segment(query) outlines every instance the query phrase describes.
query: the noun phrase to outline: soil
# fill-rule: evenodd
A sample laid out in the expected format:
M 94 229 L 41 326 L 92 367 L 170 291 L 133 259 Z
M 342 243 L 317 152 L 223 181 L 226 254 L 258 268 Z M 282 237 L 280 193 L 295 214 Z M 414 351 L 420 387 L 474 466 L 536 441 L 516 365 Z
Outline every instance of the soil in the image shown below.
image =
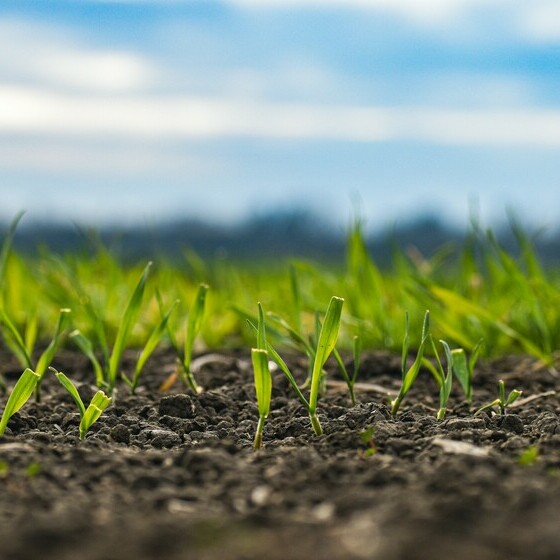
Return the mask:
M 365 357 L 360 376 L 359 403 L 353 408 L 333 369 L 327 391 L 320 401 L 319 415 L 325 434 L 314 437 L 307 414 L 279 372 L 275 374 L 272 407 L 264 432 L 264 448 L 256 452 L 251 449 L 257 417 L 249 355 L 241 351 L 203 356 L 197 378 L 207 390 L 198 397 L 176 385 L 165 394 L 158 389 L 174 368 L 173 357 L 166 352 L 152 358 L 136 395 L 120 385 L 113 403 L 81 443 L 78 438 L 79 417 L 74 404 L 52 375 L 45 379 L 41 403 L 30 402 L 12 418 L 5 436 L 0 439 L 0 556 L 1 560 L 242 559 L 402 560 L 451 558 L 455 560 L 560 559 L 560 398 L 558 377 L 529 358 L 518 356 L 480 364 L 475 375 L 473 408 L 466 405 L 459 393 L 452 394 L 447 419 L 437 422 L 438 391 L 429 373 L 423 372 L 395 418 L 391 417 L 384 392 L 398 389 L 400 357 L 378 352 Z M 84 357 L 68 351 L 58 355 L 54 366 L 78 382 L 84 398 L 93 395 L 92 374 Z M 472 413 L 477 407 L 497 397 L 497 379 L 525 392 L 505 416 Z M 22 371 L 11 356 L 0 354 L 4 375 L 11 385 Z M 295 357 L 290 363 L 303 379 L 305 360 Z M 131 368 L 135 354 L 128 355 L 124 368 Z

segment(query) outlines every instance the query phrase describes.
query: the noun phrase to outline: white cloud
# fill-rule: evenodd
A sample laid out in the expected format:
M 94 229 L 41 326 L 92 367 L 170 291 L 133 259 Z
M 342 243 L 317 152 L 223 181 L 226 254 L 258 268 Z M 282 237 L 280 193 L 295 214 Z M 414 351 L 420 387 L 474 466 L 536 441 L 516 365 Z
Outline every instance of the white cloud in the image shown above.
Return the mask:
M 557 0 L 540 0 L 542 1 L 528 3 L 524 8 L 518 12 L 518 25 L 524 36 L 533 41 L 540 42 L 556 42 L 560 41 L 560 2 Z
M 0 76 L 4 79 L 28 83 L 33 82 L 64 88 L 102 93 L 118 93 L 134 91 L 148 87 L 155 81 L 156 71 L 150 62 L 137 54 L 119 50 L 93 48 L 84 46 L 69 28 L 54 26 L 46 26 L 26 20 L 14 19 L 2 19 L 0 23 Z
M 112 97 L 67 95 L 27 88 L 2 86 L 0 90 L 0 134 L 49 135 L 53 137 L 72 137 L 169 139 L 247 137 L 375 142 L 397 140 L 410 140 L 454 145 L 505 146 L 518 145 L 560 148 L 560 110 L 521 109 L 495 110 L 476 109 L 464 110 L 415 107 L 359 107 L 247 102 L 225 99 L 196 98 L 184 96 L 126 96 Z

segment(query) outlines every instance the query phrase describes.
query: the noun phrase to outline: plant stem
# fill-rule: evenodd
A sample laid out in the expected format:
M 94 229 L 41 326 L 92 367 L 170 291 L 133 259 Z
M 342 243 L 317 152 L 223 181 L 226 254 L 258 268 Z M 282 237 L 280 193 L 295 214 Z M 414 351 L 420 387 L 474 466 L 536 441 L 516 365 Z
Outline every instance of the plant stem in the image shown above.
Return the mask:
M 265 420 L 265 416 L 260 416 L 258 422 L 256 431 L 254 439 L 254 444 L 253 446 L 254 450 L 260 449 L 262 447 L 263 433 L 263 429 Z
M 312 412 L 310 411 L 309 415 L 313 429 L 316 435 L 319 436 L 323 434 L 323 431 L 319 420 L 316 414 L 316 412 Z

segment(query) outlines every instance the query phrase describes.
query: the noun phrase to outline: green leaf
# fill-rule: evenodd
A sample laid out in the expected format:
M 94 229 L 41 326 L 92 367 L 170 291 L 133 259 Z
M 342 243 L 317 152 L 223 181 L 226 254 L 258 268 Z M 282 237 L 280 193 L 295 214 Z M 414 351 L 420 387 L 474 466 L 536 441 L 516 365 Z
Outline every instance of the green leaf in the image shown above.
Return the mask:
M 407 366 L 407 361 L 409 349 L 409 317 L 408 312 L 405 312 L 405 330 L 403 338 L 402 348 L 401 355 L 401 366 L 402 380 L 404 380 L 406 374 Z
M 471 372 L 464 349 L 460 348 L 452 349 L 452 357 L 453 371 L 465 395 L 466 400 L 470 402 L 472 393 L 472 381 Z
M 266 330 L 264 314 L 262 306 L 260 302 L 258 302 L 258 313 L 257 336 L 257 348 L 262 350 L 266 350 L 267 348 Z
M 93 346 L 90 340 L 78 330 L 74 330 L 69 334 L 69 338 L 75 342 L 78 347 L 86 356 L 90 361 L 94 369 L 96 381 L 96 386 L 101 387 L 109 384 L 106 379 L 102 368 L 94 353 Z
M 266 350 L 260 349 L 252 349 L 251 354 L 254 373 L 254 380 L 258 407 L 259 415 L 264 418 L 268 417 L 270 410 L 272 383 L 268 360 L 268 354 Z
M 422 339 L 415 359 L 410 368 L 406 372 L 406 354 L 403 352 L 403 365 L 405 369 L 400 390 L 396 398 L 391 401 L 391 411 L 392 415 L 396 415 L 402 401 L 411 388 L 419 373 L 424 361 L 424 352 L 425 346 L 429 337 L 429 310 L 426 310 L 424 318 L 422 332 Z M 407 320 L 407 327 L 405 331 L 405 338 L 408 338 L 408 318 Z M 405 346 L 403 342 L 403 350 Z
M 16 383 L 11 393 L 0 420 L 0 435 L 4 434 L 6 428 L 9 420 L 29 399 L 36 387 L 40 379 L 39 375 L 29 368 L 27 368 L 20 377 Z
M 71 310 L 63 307 L 60 311 L 58 320 L 53 337 L 47 348 L 45 350 L 41 355 L 37 363 L 36 369 L 36 373 L 42 378 L 53 359 L 60 342 L 63 333 L 68 323 Z
M 6 328 L 9 335 L 13 341 L 16 349 L 23 363 L 27 368 L 32 369 L 33 364 L 25 343 L 17 328 L 2 308 L 0 308 L 0 320 Z
M 142 371 L 147 361 L 155 350 L 166 332 L 169 319 L 179 300 L 176 300 L 152 332 L 140 354 L 137 361 L 133 378 L 130 384 L 132 392 L 134 392 L 139 380 Z
M 127 340 L 139 313 L 147 280 L 153 262 L 149 262 L 145 268 L 130 298 L 122 318 L 118 329 L 114 346 L 109 360 L 108 381 L 109 390 L 112 391 L 115 386 L 123 354 Z
M 309 401 L 311 414 L 315 413 L 317 405 L 319 387 L 323 366 L 336 345 L 341 319 L 342 308 L 344 303 L 344 299 L 333 296 L 330 301 L 323 323 L 320 330 L 313 368 L 310 396 Z
M 278 366 L 290 384 L 292 388 L 306 409 L 309 410 L 309 404 L 300 389 L 294 377 L 286 363 L 275 349 L 270 342 L 267 342 L 267 349 L 269 356 Z M 257 327 L 247 318 L 247 322 L 253 330 L 257 331 Z
M 269 318 L 276 322 L 284 328 L 288 333 L 292 341 L 298 345 L 302 347 L 306 354 L 307 354 L 312 360 L 315 354 L 315 350 L 304 336 L 293 327 L 283 318 L 277 314 L 269 312 L 267 315 Z
M 510 405 L 514 402 L 522 395 L 522 391 L 520 390 L 515 389 L 510 392 L 510 393 L 506 401 L 505 400 L 505 405 L 506 407 Z
M 205 307 L 206 295 L 210 286 L 204 284 L 200 284 L 194 303 L 189 313 L 187 323 L 187 330 L 184 348 L 184 362 L 188 371 L 190 371 L 190 364 L 192 359 L 192 355 L 194 347 L 194 342 L 201 328 L 203 320 Z
M 352 378 L 353 383 L 355 383 L 359 373 L 361 363 L 362 343 L 361 337 L 357 335 L 353 337 L 353 366 L 354 368 Z
M 83 440 L 91 427 L 99 418 L 103 412 L 109 405 L 112 399 L 106 396 L 103 391 L 98 391 L 92 399 L 81 420 L 79 428 L 80 434 L 80 439 Z
M 447 371 L 446 375 L 444 379 L 444 383 L 440 391 L 440 409 L 446 410 L 448 402 L 452 387 L 453 375 L 453 369 L 452 354 L 450 349 L 448 345 L 444 340 L 440 340 L 440 341 L 444 348 L 446 354 L 447 364 Z M 441 413 L 445 415 L 445 412 Z
M 73 383 L 64 373 L 56 371 L 54 368 L 48 368 L 53 371 L 58 380 L 71 396 L 78 407 L 80 414 L 81 418 L 83 418 L 85 414 L 86 410 L 85 406 L 79 394 L 77 389 Z

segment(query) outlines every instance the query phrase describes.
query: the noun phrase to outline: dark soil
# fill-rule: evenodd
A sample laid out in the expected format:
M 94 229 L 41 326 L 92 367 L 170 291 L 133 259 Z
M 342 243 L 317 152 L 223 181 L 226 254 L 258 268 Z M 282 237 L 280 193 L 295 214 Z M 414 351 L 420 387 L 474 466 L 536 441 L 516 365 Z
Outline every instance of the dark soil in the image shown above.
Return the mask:
M 438 389 L 428 373 L 422 373 L 396 418 L 391 418 L 382 389 L 395 391 L 399 383 L 399 357 L 381 353 L 364 360 L 358 406 L 352 407 L 334 376 L 319 408 L 325 435 L 314 437 L 306 413 L 279 373 L 275 375 L 272 410 L 264 431 L 264 448 L 256 453 L 251 449 L 257 415 L 248 354 L 210 355 L 197 376 L 207 391 L 197 397 L 176 386 L 166 394 L 157 389 L 174 368 L 173 358 L 163 353 L 152 360 L 137 395 L 131 396 L 126 386 L 119 387 L 114 401 L 82 443 L 78 439 L 79 418 L 73 403 L 53 376 L 45 380 L 42 403 L 29 402 L 11 421 L 6 435 L 0 439 L 0 556 L 1 560 L 238 559 L 365 559 L 402 560 L 451 558 L 455 560 L 526 559 L 560 559 L 560 396 L 554 393 L 560 380 L 528 358 L 514 357 L 480 365 L 475 377 L 475 408 L 497 397 L 497 379 L 504 378 L 507 388 L 524 389 L 524 394 L 507 416 L 474 415 L 458 393 L 453 394 L 447 420 L 437 422 Z M 84 397 L 94 392 L 88 362 L 74 353 L 62 353 L 53 365 L 81 384 Z M 7 381 L 12 385 L 22 369 L 5 353 L 0 358 Z M 297 358 L 292 363 L 302 375 L 306 364 Z M 361 435 L 371 427 L 372 438 Z

